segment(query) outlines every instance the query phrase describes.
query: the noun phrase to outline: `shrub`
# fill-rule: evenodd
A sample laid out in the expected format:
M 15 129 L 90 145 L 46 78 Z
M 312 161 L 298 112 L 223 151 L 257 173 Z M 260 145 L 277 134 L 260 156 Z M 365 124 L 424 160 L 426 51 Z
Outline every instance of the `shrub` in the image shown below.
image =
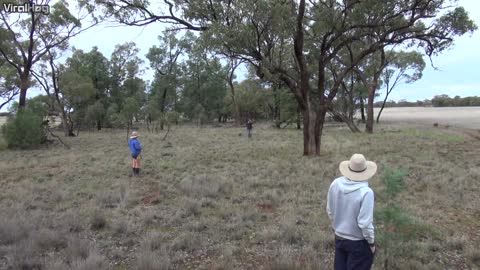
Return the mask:
M 76 261 L 79 261 L 86 260 L 90 254 L 93 250 L 93 247 L 91 243 L 87 240 L 74 237 L 74 238 L 69 239 L 68 242 L 67 246 L 63 251 L 65 257 L 68 263 L 72 263 Z
M 44 265 L 42 261 L 38 256 L 36 248 L 34 242 L 28 239 L 19 242 L 14 245 L 13 250 L 13 269 L 44 269 Z
M 86 260 L 80 260 L 76 261 L 71 265 L 74 266 L 70 269 L 79 270 L 105 270 L 109 269 L 109 265 L 107 261 L 104 256 L 101 255 L 98 251 L 94 250 L 89 254 L 89 255 Z
M 83 231 L 83 222 L 81 218 L 77 213 L 74 213 L 71 211 L 63 215 L 62 220 L 63 226 L 67 228 L 69 231 L 70 232 L 79 232 Z
M 0 245 L 8 245 L 13 244 L 28 237 L 28 231 L 26 227 L 17 220 L 15 219 L 4 219 L 0 220 Z
M 95 211 L 94 211 L 90 221 L 90 226 L 92 230 L 96 230 L 103 229 L 107 224 L 106 218 L 102 212 L 98 210 L 97 210 Z
M 165 250 L 161 250 L 156 252 L 148 250 L 143 250 L 138 253 L 137 259 L 137 270 L 165 270 L 172 269 L 172 263 Z
M 137 257 L 137 270 L 156 270 L 171 269 L 172 267 L 168 254 L 164 245 L 165 239 L 161 234 L 157 233 L 147 233 L 141 243 Z
M 388 168 L 386 168 L 382 176 L 383 183 L 385 184 L 387 198 L 393 198 L 404 189 L 404 179 L 408 174 L 409 173 L 405 170 L 401 169 L 395 170 Z
M 128 221 L 124 219 L 120 219 L 113 223 L 113 228 L 115 235 L 119 236 L 123 235 L 127 235 L 129 232 L 129 225 Z
M 474 267 L 480 267 L 480 251 L 476 248 L 472 247 L 468 247 L 465 251 L 465 253 L 469 263 Z
M 59 250 L 64 248 L 67 246 L 67 242 L 64 236 L 57 232 L 55 232 L 51 230 L 45 229 L 41 229 L 34 234 L 33 237 L 35 244 L 38 249 L 43 251 L 48 250 Z
M 9 118 L 6 124 L 2 126 L 1 130 L 7 144 L 9 148 L 17 148 L 24 149 L 39 145 L 46 140 L 46 138 L 42 124 L 42 118 L 30 110 L 26 109 L 17 113 L 15 117 Z
M 181 251 L 192 252 L 201 248 L 202 248 L 202 242 L 200 238 L 200 237 L 193 233 L 188 232 L 183 234 L 182 234 L 175 238 L 173 241 L 171 248 L 176 251 L 183 250 Z

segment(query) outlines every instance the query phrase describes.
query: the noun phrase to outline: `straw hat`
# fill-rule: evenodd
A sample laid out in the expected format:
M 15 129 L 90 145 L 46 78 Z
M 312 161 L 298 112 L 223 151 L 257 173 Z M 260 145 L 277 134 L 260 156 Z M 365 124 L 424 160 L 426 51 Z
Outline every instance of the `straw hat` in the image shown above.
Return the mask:
M 130 138 L 137 138 L 139 136 L 137 132 L 135 131 L 134 130 L 131 134 Z
M 353 154 L 351 159 L 346 161 L 342 161 L 339 166 L 339 170 L 344 176 L 353 181 L 367 181 L 377 172 L 377 167 L 376 163 L 371 161 L 367 161 L 362 154 Z

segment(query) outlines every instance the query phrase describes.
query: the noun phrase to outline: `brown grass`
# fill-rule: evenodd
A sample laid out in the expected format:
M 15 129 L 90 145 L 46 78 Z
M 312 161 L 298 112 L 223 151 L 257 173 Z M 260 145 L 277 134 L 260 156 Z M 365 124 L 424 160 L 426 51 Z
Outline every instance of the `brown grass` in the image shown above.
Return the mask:
M 144 147 L 142 177 L 130 177 L 130 160 L 124 132 L 80 133 L 80 137 L 64 139 L 73 147 L 70 151 L 59 146 L 27 151 L 2 151 L 0 157 L 0 255 L 6 258 L 5 267 L 36 267 L 40 269 L 150 269 L 314 269 L 331 269 L 334 249 L 330 226 L 325 210 L 325 199 L 329 184 L 338 175 L 337 164 L 357 151 L 378 162 L 380 172 L 386 167 L 406 169 L 409 173 L 405 180 L 407 190 L 398 195 L 399 206 L 420 224 L 406 230 L 420 230 L 416 239 L 405 243 L 402 257 L 387 258 L 414 269 L 475 269 L 480 259 L 476 246 L 480 246 L 480 159 L 478 152 L 480 141 L 432 128 L 425 129 L 379 125 L 374 135 L 353 134 L 344 128 L 326 128 L 320 157 L 308 158 L 302 156 L 302 133 L 296 130 L 277 130 L 257 124 L 253 140 L 237 134 L 244 129 L 230 128 L 204 128 L 178 127 L 173 129 L 165 142 L 161 142 L 162 134 L 149 134 L 142 130 L 140 139 Z M 383 194 L 384 186 L 376 176 L 371 182 L 377 198 L 376 209 L 381 209 L 387 200 Z M 381 269 L 385 258 L 380 249 L 374 269 Z M 377 227 L 378 232 L 388 229 Z
M 443 126 L 449 126 L 454 127 L 480 130 L 480 107 L 405 107 L 400 107 L 396 108 L 385 108 L 381 116 L 380 121 L 385 121 L 399 123 L 407 123 L 411 124 L 432 126 L 436 123 Z M 375 108 L 375 112 L 379 111 L 379 108 Z

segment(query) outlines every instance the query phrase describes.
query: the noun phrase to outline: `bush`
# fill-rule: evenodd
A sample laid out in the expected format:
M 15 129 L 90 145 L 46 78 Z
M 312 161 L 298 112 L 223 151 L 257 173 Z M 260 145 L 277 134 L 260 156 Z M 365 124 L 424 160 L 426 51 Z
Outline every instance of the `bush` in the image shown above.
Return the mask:
M 95 210 L 92 215 L 90 221 L 90 226 L 92 230 L 99 230 L 105 228 L 107 224 L 107 221 L 104 215 L 101 211 L 97 210 Z
M 6 124 L 2 126 L 1 130 L 9 149 L 10 148 L 17 148 L 24 149 L 39 145 L 46 140 L 46 138 L 42 124 L 42 118 L 30 110 L 26 109 L 18 112 L 15 117 L 9 118 Z
M 395 170 L 388 168 L 386 168 L 382 176 L 383 183 L 384 183 L 386 188 L 385 192 L 388 198 L 392 199 L 399 193 L 403 190 L 405 186 L 404 183 L 404 179 L 408 174 L 407 170 L 401 169 Z

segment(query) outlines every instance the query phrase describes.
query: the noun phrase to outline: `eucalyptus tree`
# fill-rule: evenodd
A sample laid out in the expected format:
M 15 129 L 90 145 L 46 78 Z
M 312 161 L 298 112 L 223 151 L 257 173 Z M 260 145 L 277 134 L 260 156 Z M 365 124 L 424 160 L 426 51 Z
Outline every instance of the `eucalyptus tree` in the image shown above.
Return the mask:
M 225 79 L 228 84 L 230 90 L 231 104 L 233 108 L 234 113 L 235 123 L 237 126 L 240 125 L 241 121 L 240 108 L 236 99 L 236 93 L 234 80 L 236 79 L 235 71 L 243 64 L 243 61 L 231 56 L 227 58 L 227 64 L 228 72 L 227 70 Z
M 374 113 L 373 107 L 374 103 L 375 94 L 377 90 L 381 87 L 381 82 L 380 77 L 387 64 L 387 62 L 384 47 L 383 47 L 378 51 L 371 54 L 369 58 L 366 58 L 357 65 L 354 69 L 358 77 L 362 82 L 367 91 L 367 112 L 366 127 L 365 129 L 367 133 L 373 133 Z
M 214 118 L 221 118 L 224 113 L 225 104 L 224 100 L 227 92 L 227 86 L 225 79 L 227 70 L 220 61 L 219 57 L 210 54 L 202 44 L 197 43 L 188 50 L 188 58 L 182 64 L 181 89 L 180 101 L 182 110 L 190 119 L 194 119 L 196 114 L 200 113 L 204 115 L 205 120 L 211 120 Z
M 70 121 L 63 100 L 63 95 L 60 90 L 60 85 L 59 81 L 60 77 L 60 71 L 63 67 L 62 66 L 59 68 L 55 62 L 58 58 L 58 51 L 52 49 L 48 51 L 47 55 L 45 55 L 43 61 L 38 64 L 35 69 L 32 69 L 31 73 L 38 83 L 44 90 L 51 103 L 51 111 L 59 111 L 65 136 L 74 136 L 73 129 L 73 125 Z
M 124 102 L 122 105 L 122 109 L 120 113 L 121 116 L 123 116 L 123 119 L 127 125 L 127 140 L 130 133 L 130 128 L 132 127 L 133 121 L 133 120 L 138 113 L 140 109 L 140 105 L 137 98 L 136 98 L 132 96 L 130 97 L 125 98 Z
M 425 62 L 421 54 L 416 51 L 390 51 L 387 55 L 387 60 L 388 64 L 382 73 L 381 78 L 385 91 L 385 96 L 381 107 L 376 118 L 376 122 L 379 123 L 379 119 L 387 101 L 389 95 L 397 86 L 403 83 L 409 84 L 421 79 L 425 66 Z
M 106 8 L 99 11 L 109 13 L 116 17 L 119 22 L 131 25 L 143 25 L 155 22 L 169 22 L 181 28 L 200 31 L 210 39 L 212 44 L 221 45 L 223 50 L 256 66 L 258 76 L 265 79 L 274 76 L 280 80 L 290 89 L 302 112 L 303 126 L 304 155 L 320 155 L 321 138 L 326 112 L 337 94 L 343 80 L 363 59 L 385 47 L 401 44 L 423 48 L 428 56 L 439 54 L 452 45 L 455 37 L 475 30 L 476 26 L 463 7 L 455 6 L 458 1 L 442 0 L 388 0 L 384 1 L 326 0 L 281 0 L 240 0 L 236 1 L 224 0 L 215 1 L 189 0 L 164 1 L 168 8 L 159 14 L 145 1 L 127 0 L 123 1 L 103 0 L 97 0 L 94 2 Z M 339 53 L 350 48 L 359 48 L 353 55 L 352 61 L 338 66 L 335 78 L 329 74 L 329 67 Z M 278 40 L 288 40 L 286 49 L 292 60 L 280 65 L 279 60 L 271 57 Z
M 175 111 L 178 97 L 177 90 L 179 87 L 179 78 L 181 75 L 181 68 L 179 64 L 180 60 L 179 59 L 192 44 L 194 37 L 192 33 L 188 31 L 182 38 L 177 38 L 177 31 L 171 31 L 167 30 L 160 36 L 158 36 L 159 44 L 158 46 L 155 45 L 149 49 L 149 51 L 146 56 L 150 62 L 150 66 L 155 72 L 154 79 L 151 86 L 150 96 L 158 103 L 160 114 L 164 115 L 168 107 Z M 164 126 L 164 121 L 160 121 L 160 129 L 163 130 Z
M 18 86 L 19 85 L 18 80 L 18 75 L 15 69 L 10 65 L 1 59 L 0 60 L 0 110 L 9 103 L 19 94 L 20 90 Z
M 109 78 L 111 78 L 111 85 L 109 89 L 109 96 L 112 102 L 118 105 L 121 111 L 125 99 L 132 96 L 136 98 L 139 103 L 143 98 L 144 100 L 145 82 L 138 77 L 144 73 L 141 67 L 143 60 L 139 58 L 138 54 L 140 50 L 139 49 L 134 42 L 127 42 L 122 44 L 116 45 L 109 62 L 110 70 Z
M 61 103 L 64 107 L 65 112 L 68 125 L 68 135 L 73 134 L 74 128 L 77 127 L 77 136 L 81 125 L 85 120 L 88 108 L 93 98 L 96 94 L 96 89 L 91 78 L 85 75 L 80 74 L 75 70 L 64 66 L 60 66 L 59 69 L 58 79 L 59 89 L 61 89 Z
M 98 112 L 95 123 L 98 130 L 101 130 L 104 120 L 102 116 L 105 116 L 105 112 L 108 105 L 108 100 L 111 81 L 109 70 L 109 60 L 100 52 L 95 45 L 89 52 L 73 48 L 73 53 L 66 61 L 66 68 L 71 71 L 73 71 L 82 77 L 89 78 L 92 83 L 95 90 L 94 94 L 90 96 L 88 103 L 90 105 L 97 103 L 95 110 L 89 110 L 92 111 Z M 103 107 L 102 110 L 99 108 Z
M 78 7 L 78 16 L 74 16 L 70 11 L 68 2 L 65 0 L 60 0 L 51 5 L 49 14 L 41 13 L 37 13 L 33 10 L 27 13 L 9 13 L 6 9 L 0 8 L 0 57 L 4 59 L 10 66 L 14 68 L 18 75 L 19 85 L 19 108 L 25 108 L 27 92 L 31 84 L 31 70 L 48 52 L 52 48 L 66 49 L 68 46 L 68 40 L 96 24 L 95 22 L 87 27 L 82 28 L 81 21 L 85 19 L 90 14 L 84 9 Z M 0 0 L 0 4 L 7 4 L 7 0 Z M 49 5 L 50 1 L 42 1 L 42 4 Z M 27 1 L 32 3 L 35 1 Z

